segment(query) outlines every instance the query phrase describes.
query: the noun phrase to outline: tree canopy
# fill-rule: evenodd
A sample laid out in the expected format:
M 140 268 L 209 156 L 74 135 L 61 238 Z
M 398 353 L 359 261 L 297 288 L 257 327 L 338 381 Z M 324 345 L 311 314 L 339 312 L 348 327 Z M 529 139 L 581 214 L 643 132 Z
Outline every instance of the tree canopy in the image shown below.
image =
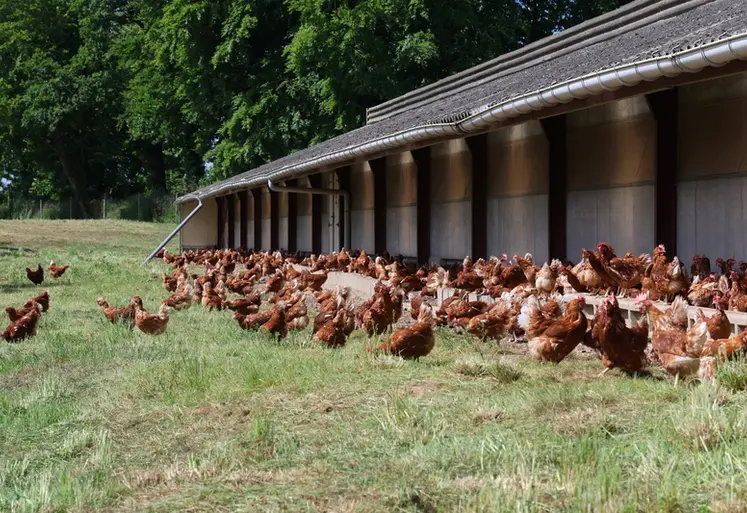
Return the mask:
M 107 0 L 0 0 L 0 174 L 6 194 L 45 199 L 73 197 L 85 215 L 90 198 L 121 197 L 137 192 L 176 193 L 232 175 L 362 125 L 366 108 L 474 65 L 619 6 L 619 0 L 463 0 Z

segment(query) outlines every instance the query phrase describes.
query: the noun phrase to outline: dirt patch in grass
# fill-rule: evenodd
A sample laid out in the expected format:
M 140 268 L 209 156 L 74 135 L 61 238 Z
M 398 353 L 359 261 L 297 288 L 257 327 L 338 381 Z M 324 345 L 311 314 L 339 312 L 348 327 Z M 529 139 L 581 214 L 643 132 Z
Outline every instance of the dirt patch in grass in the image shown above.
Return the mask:
M 417 398 L 421 398 L 451 386 L 448 383 L 439 381 L 420 381 L 406 384 L 404 389 L 406 394 Z

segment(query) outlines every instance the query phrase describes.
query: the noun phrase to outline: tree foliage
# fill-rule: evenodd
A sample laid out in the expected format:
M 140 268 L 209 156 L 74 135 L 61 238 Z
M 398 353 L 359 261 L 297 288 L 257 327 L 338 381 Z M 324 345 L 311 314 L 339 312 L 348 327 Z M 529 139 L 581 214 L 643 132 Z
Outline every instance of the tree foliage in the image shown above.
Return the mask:
M 0 0 L 0 175 L 7 193 L 36 198 L 74 197 L 84 215 L 89 198 L 118 197 L 141 191 L 180 193 L 199 184 L 229 176 L 362 125 L 366 108 L 437 80 L 616 7 L 619 0 L 466 0 L 462 2 L 439 0 L 173 0 Z

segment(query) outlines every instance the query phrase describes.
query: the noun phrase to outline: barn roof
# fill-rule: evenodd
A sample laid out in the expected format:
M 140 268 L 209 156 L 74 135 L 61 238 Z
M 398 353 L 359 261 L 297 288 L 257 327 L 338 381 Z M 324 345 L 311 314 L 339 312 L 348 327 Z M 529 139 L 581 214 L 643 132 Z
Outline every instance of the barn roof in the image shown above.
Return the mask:
M 747 3 L 740 0 L 639 0 L 621 8 L 457 74 L 369 109 L 365 126 L 312 146 L 177 199 L 177 203 L 224 194 L 233 190 L 263 186 L 269 179 L 284 179 L 309 173 L 323 166 L 334 167 L 412 143 L 424 143 L 450 137 L 462 137 L 485 129 L 487 124 L 613 89 L 684 72 L 697 72 L 707 66 L 719 66 L 738 58 L 747 59 Z

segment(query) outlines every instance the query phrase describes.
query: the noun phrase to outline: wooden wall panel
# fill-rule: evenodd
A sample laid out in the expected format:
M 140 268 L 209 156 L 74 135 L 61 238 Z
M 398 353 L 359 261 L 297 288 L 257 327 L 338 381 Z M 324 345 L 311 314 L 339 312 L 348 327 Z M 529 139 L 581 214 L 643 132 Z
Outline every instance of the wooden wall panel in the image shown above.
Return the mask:
M 656 128 L 655 120 L 646 103 L 645 98 L 637 97 L 568 114 L 568 191 L 599 189 L 608 187 L 647 183 L 653 183 L 655 174 Z
M 488 180 L 489 198 L 546 194 L 548 190 L 548 143 L 539 121 L 532 121 L 500 129 L 488 134 Z

